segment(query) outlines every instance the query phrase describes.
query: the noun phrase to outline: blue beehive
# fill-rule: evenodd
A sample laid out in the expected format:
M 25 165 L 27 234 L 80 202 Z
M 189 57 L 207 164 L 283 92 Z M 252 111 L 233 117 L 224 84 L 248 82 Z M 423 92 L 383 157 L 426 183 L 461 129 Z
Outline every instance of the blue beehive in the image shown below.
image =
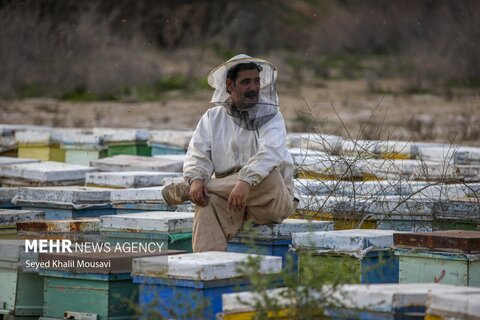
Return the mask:
M 157 131 L 150 131 L 149 144 L 152 149 L 152 156 L 163 155 L 178 155 L 185 154 L 187 150 L 189 142 L 192 136 L 193 132 L 192 130 L 161 130 Z
M 240 263 L 248 261 L 250 255 L 238 253 L 218 252 L 201 252 L 203 253 L 184 254 L 175 256 L 163 257 L 153 257 L 134 259 L 132 270 L 134 282 L 139 284 L 140 305 L 145 317 L 150 316 L 153 311 L 167 318 L 198 318 L 213 319 L 216 313 L 222 310 L 221 297 L 223 293 L 228 293 L 248 288 L 249 284 L 248 280 L 241 276 L 237 268 Z M 266 274 L 278 273 L 281 269 L 281 258 L 268 256 L 256 256 L 260 261 L 260 268 L 259 273 Z

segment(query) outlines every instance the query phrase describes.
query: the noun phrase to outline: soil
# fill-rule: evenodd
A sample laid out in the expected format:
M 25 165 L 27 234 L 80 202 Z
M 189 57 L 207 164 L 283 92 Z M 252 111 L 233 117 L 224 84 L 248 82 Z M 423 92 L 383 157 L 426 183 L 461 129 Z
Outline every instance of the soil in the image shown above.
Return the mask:
M 304 120 L 312 118 L 317 132 L 337 134 L 363 139 L 395 139 L 419 141 L 455 142 L 480 147 L 480 93 L 472 91 L 452 93 L 448 96 L 425 94 L 408 95 L 404 94 L 373 94 L 367 93 L 365 81 L 341 80 L 332 80 L 315 85 L 290 88 L 286 83 L 279 85 L 280 109 L 286 121 L 288 132 L 306 132 L 312 129 Z M 32 124 L 59 127 L 102 127 L 159 129 L 194 128 L 201 115 L 210 107 L 209 101 L 213 92 L 209 90 L 198 90 L 194 92 L 176 91 L 168 92 L 160 101 L 131 103 L 113 102 L 69 102 L 46 98 L 8 101 L 0 101 L 0 124 Z

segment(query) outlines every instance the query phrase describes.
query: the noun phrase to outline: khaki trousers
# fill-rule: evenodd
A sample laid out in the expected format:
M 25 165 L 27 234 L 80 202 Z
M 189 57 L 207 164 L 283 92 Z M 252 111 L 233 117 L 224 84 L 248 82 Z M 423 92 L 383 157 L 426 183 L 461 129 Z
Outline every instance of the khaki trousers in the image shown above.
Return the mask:
M 278 170 L 274 169 L 262 182 L 255 186 L 251 187 L 246 200 L 246 208 L 240 212 L 236 211 L 228 212 L 227 207 L 227 202 L 230 194 L 235 185 L 238 181 L 238 174 L 234 174 L 223 178 L 211 179 L 206 185 L 210 195 L 207 206 L 203 207 L 197 206 L 194 217 L 193 232 L 193 252 L 216 251 L 226 251 L 227 245 L 227 241 L 233 239 L 241 227 L 244 221 L 252 221 L 258 224 L 264 224 L 279 223 L 292 214 L 294 210 L 293 197 L 285 186 L 283 179 Z

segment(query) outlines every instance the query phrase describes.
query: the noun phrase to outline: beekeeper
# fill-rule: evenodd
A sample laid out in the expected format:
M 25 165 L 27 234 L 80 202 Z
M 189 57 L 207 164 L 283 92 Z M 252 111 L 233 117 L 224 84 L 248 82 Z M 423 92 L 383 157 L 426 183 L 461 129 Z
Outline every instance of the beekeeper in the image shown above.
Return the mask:
M 215 90 L 211 102 L 215 105 L 206 112 L 199 121 L 189 145 L 184 164 L 183 173 L 186 183 L 172 184 L 164 188 L 163 195 L 166 202 L 173 205 L 177 205 L 189 199 L 197 205 L 194 217 L 193 234 L 193 252 L 214 251 L 226 251 L 227 242 L 235 236 L 245 221 L 250 220 L 258 224 L 279 223 L 294 212 L 293 181 L 293 161 L 286 145 L 286 132 L 284 120 L 279 110 L 278 98 L 275 87 L 277 72 L 276 67 L 267 61 L 240 54 L 215 68 L 208 76 L 208 82 Z

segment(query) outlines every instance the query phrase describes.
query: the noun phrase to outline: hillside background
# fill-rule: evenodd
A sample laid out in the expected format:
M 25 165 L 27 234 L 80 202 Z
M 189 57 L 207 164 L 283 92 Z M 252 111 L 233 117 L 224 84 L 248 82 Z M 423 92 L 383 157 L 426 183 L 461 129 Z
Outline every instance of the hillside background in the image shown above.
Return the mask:
M 319 131 L 369 139 L 388 138 L 393 139 L 460 142 L 480 146 L 480 2 L 472 0 L 336 1 L 309 0 L 245 1 L 148 1 L 106 0 L 100 1 L 50 0 L 12 1 L 0 0 L 0 123 L 17 123 L 83 127 L 193 128 L 201 115 L 209 106 L 210 91 L 205 77 L 213 67 L 236 54 L 245 53 L 271 60 L 279 69 L 278 91 L 289 131 L 308 131 L 313 124 Z

